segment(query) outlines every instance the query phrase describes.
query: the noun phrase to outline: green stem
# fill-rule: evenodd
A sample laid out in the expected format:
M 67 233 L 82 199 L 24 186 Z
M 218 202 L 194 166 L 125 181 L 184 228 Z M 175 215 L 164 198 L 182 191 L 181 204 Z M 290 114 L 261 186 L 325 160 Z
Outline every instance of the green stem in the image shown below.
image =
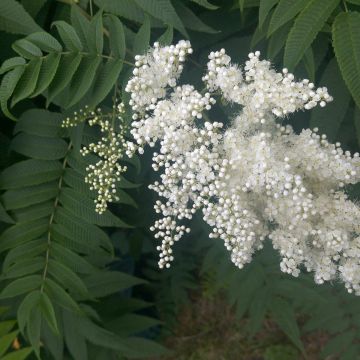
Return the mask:
M 59 179 L 58 186 L 58 192 L 55 198 L 52 212 L 49 219 L 47 234 L 47 247 L 45 257 L 45 263 L 44 270 L 42 276 L 42 282 L 41 286 L 40 291 L 43 292 L 48 271 L 49 260 L 50 258 L 51 240 L 51 227 L 53 223 L 54 218 L 59 202 L 59 198 L 62 186 L 63 178 L 65 170 L 67 163 L 67 156 L 72 146 L 72 142 L 70 141 L 68 146 L 67 151 L 62 164 L 62 173 Z

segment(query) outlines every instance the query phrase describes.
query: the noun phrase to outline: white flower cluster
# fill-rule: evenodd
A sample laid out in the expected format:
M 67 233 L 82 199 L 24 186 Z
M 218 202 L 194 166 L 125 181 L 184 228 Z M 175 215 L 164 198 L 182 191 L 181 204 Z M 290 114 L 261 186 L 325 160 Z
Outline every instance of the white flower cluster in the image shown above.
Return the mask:
M 338 143 L 334 145 L 328 142 L 325 135 L 317 135 L 317 129 L 308 129 L 296 134 L 289 125 L 281 126 L 276 120 L 300 109 L 311 109 L 317 105 L 324 106 L 332 99 L 325 88 L 316 88 L 307 80 L 297 82 L 285 68 L 281 74 L 272 69 L 269 62 L 259 59 L 260 52 L 250 54 L 243 70 L 233 64 L 223 49 L 209 55 L 208 70 L 203 78 L 208 92 L 201 94 L 190 85 L 175 86 L 176 80 L 180 75 L 185 55 L 192 52 L 189 43 L 182 41 L 178 45 L 160 48 L 158 44 L 146 55 L 137 58 L 137 68 L 126 89 L 131 93 L 131 105 L 134 111 L 132 134 L 135 140 L 129 153 L 138 149 L 142 154 L 144 145 L 154 146 L 157 142 L 161 148 L 153 157 L 153 169 L 161 172 L 160 180 L 149 186 L 164 200 L 155 202 L 155 210 L 163 216 L 152 226 L 156 238 L 161 238 L 159 267 L 169 267 L 173 258 L 172 245 L 190 230 L 185 224 L 197 210 L 202 211 L 203 219 L 212 227 L 211 238 L 220 238 L 231 253 L 231 260 L 240 268 L 250 262 L 256 249 L 261 249 L 265 238 L 269 238 L 282 257 L 281 270 L 297 277 L 302 266 L 313 273 L 317 284 L 340 276 L 349 290 L 360 294 L 360 208 L 348 199 L 342 188 L 360 181 L 360 156 L 343 151 Z M 241 111 L 226 129 L 221 122 L 212 122 L 203 114 L 215 104 L 214 95 L 219 93 L 227 102 L 241 104 Z
M 126 146 L 126 142 L 123 135 L 124 130 L 121 126 L 119 130 L 115 130 L 113 122 L 117 119 L 121 121 L 124 110 L 124 106 L 122 103 L 118 105 L 114 105 L 114 111 L 110 116 L 102 113 L 101 108 L 94 111 L 90 111 L 86 108 L 78 113 L 74 113 L 74 118 L 67 118 L 62 125 L 64 127 L 72 127 L 83 121 L 87 120 L 90 126 L 98 125 L 103 136 L 97 143 L 90 143 L 88 147 L 83 147 L 80 151 L 83 156 L 93 153 L 100 158 L 95 164 L 91 164 L 86 167 L 87 174 L 85 178 L 85 183 L 88 183 L 90 190 L 98 192 L 95 201 L 95 211 L 101 214 L 107 210 L 108 203 L 120 200 L 116 193 L 116 183 L 121 180 L 121 174 L 127 170 L 126 166 L 122 166 L 118 162 L 123 157 Z

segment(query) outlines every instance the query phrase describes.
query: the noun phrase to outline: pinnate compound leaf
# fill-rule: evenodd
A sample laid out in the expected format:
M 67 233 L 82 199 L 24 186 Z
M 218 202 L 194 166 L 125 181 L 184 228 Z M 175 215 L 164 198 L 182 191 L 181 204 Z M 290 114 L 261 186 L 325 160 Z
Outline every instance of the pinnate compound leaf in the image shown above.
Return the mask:
M 81 41 L 83 47 L 85 51 L 90 51 L 91 45 L 91 40 L 89 36 L 90 30 L 90 22 L 83 14 L 78 6 L 71 6 L 71 22 L 75 30 Z
M 23 360 L 27 358 L 33 351 L 34 350 L 30 347 L 26 347 L 19 350 L 17 350 L 11 353 L 7 354 L 3 357 L 2 356 L 2 360 Z
M 3 356 L 14 340 L 20 331 L 16 330 L 12 332 L 1 337 L 0 340 L 0 357 L 3 358 Z
M 159 37 L 158 41 L 161 46 L 168 46 L 172 43 L 173 39 L 173 28 L 172 26 L 168 26 L 165 32 Z
M 290 69 L 293 70 L 299 62 L 329 17 L 337 6 L 340 0 L 329 0 L 325 2 L 322 0 L 310 0 L 296 19 L 287 39 L 285 47 L 284 60 L 284 65 Z
M 39 302 L 41 297 L 41 293 L 40 290 L 34 290 L 26 295 L 26 296 L 22 301 L 17 311 L 17 319 L 19 326 L 21 332 L 24 333 L 25 328 L 27 323 L 28 323 L 30 314 L 33 308 L 35 308 Z
M 37 31 L 40 31 L 41 29 L 18 1 L 12 0 L 0 0 L 0 30 L 5 31 L 10 33 L 21 34 L 30 34 Z
M 333 36 L 333 44 L 336 57 L 342 75 L 348 88 L 354 99 L 356 104 L 360 109 L 360 13 L 356 12 L 349 12 L 345 13 L 340 13 L 336 18 L 333 24 L 333 28 L 332 32 Z

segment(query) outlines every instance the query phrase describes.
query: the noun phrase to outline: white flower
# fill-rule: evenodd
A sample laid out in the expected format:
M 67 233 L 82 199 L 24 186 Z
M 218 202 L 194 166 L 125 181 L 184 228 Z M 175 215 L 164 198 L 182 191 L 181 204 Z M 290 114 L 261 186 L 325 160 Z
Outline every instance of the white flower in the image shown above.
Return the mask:
M 316 88 L 306 79 L 299 82 L 284 68 L 281 74 L 272 69 L 269 62 L 259 59 L 260 52 L 250 53 L 243 71 L 233 63 L 224 50 L 210 53 L 207 71 L 203 78 L 208 91 L 203 95 L 190 85 L 175 86 L 180 75 L 185 55 L 192 52 L 188 42 L 181 42 L 175 46 L 161 48 L 157 45 L 146 55 L 138 59 L 137 66 L 126 90 L 131 92 L 131 104 L 134 111 L 132 134 L 136 142 L 129 147 L 129 154 L 138 149 L 141 154 L 145 145 L 159 144 L 161 150 L 153 155 L 153 169 L 161 172 L 160 180 L 149 186 L 164 200 L 155 202 L 155 211 L 163 216 L 151 228 L 162 242 L 158 249 L 160 253 L 159 267 L 169 267 L 173 258 L 172 245 L 190 230 L 185 224 L 197 210 L 202 211 L 203 219 L 212 227 L 210 238 L 220 238 L 231 253 L 231 260 L 240 268 L 251 261 L 254 251 L 262 248 L 264 239 L 269 238 L 282 257 L 280 270 L 298 277 L 302 266 L 314 273 L 315 282 L 320 283 L 339 277 L 349 290 L 360 294 L 360 208 L 349 200 L 343 190 L 344 185 L 357 183 L 360 178 L 360 157 L 341 150 L 340 144 L 330 144 L 324 135 L 317 135 L 317 129 L 306 129 L 297 135 L 289 125 L 281 126 L 277 120 L 299 110 L 310 109 L 317 105 L 324 106 L 332 99 L 325 88 Z M 210 93 L 219 94 L 229 102 L 241 105 L 242 109 L 227 129 L 218 121 L 203 120 L 204 115 L 216 102 Z

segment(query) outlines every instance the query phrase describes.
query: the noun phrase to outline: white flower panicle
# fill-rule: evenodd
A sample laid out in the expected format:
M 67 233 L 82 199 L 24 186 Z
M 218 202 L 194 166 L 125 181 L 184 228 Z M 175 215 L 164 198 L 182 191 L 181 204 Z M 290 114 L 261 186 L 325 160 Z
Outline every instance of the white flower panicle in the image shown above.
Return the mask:
M 89 188 L 97 193 L 95 200 L 95 211 L 101 214 L 105 212 L 109 203 L 120 200 L 116 193 L 116 183 L 121 180 L 121 174 L 127 170 L 126 166 L 120 165 L 118 161 L 123 158 L 126 147 L 126 142 L 124 138 L 124 128 L 120 126 L 120 130 L 115 130 L 113 122 L 117 119 L 121 121 L 124 110 L 124 106 L 122 103 L 118 105 L 114 105 L 113 113 L 111 115 L 103 114 L 100 108 L 95 111 L 80 110 L 80 114 L 75 113 L 73 118 L 67 118 L 63 123 L 63 127 L 72 127 L 83 121 L 87 120 L 90 126 L 98 125 L 102 134 L 102 138 L 96 143 L 91 143 L 80 150 L 81 154 L 85 156 L 92 153 L 100 159 L 95 164 L 91 164 L 86 167 L 85 183 L 89 184 Z
M 330 144 L 324 135 L 319 135 L 317 129 L 307 129 L 296 135 L 291 126 L 278 125 L 277 119 L 299 110 L 322 106 L 332 100 L 325 87 L 316 89 L 308 80 L 297 82 L 285 68 L 281 74 L 272 69 L 269 62 L 259 59 L 260 52 L 250 53 L 243 71 L 233 63 L 223 49 L 209 55 L 208 70 L 203 78 L 208 92 L 201 94 L 190 85 L 177 86 L 175 82 L 183 69 L 179 65 L 191 48 L 189 43 L 181 42 L 175 46 L 161 48 L 157 45 L 143 57 L 127 87 L 131 94 L 131 103 L 134 113 L 131 133 L 135 140 L 128 150 L 129 155 L 137 149 L 142 153 L 146 144 L 152 147 L 159 143 L 159 151 L 153 154 L 153 169 L 160 172 L 160 179 L 150 186 L 162 198 L 155 203 L 155 211 L 163 216 L 150 228 L 162 242 L 158 247 L 160 254 L 159 267 L 169 267 L 174 258 L 171 246 L 190 230 L 186 225 L 196 211 L 202 211 L 203 219 L 212 227 L 210 238 L 220 238 L 231 253 L 231 260 L 240 268 L 250 262 L 255 251 L 262 248 L 265 238 L 269 238 L 282 257 L 280 270 L 298 277 L 301 267 L 313 272 L 317 284 L 339 277 L 348 289 L 360 295 L 360 208 L 345 195 L 343 186 L 360 181 L 360 156 L 342 150 L 339 143 Z M 211 122 L 205 114 L 215 103 L 214 96 L 219 94 L 228 102 L 243 105 L 241 110 L 226 130 L 222 122 Z M 167 70 L 157 80 L 160 65 Z

